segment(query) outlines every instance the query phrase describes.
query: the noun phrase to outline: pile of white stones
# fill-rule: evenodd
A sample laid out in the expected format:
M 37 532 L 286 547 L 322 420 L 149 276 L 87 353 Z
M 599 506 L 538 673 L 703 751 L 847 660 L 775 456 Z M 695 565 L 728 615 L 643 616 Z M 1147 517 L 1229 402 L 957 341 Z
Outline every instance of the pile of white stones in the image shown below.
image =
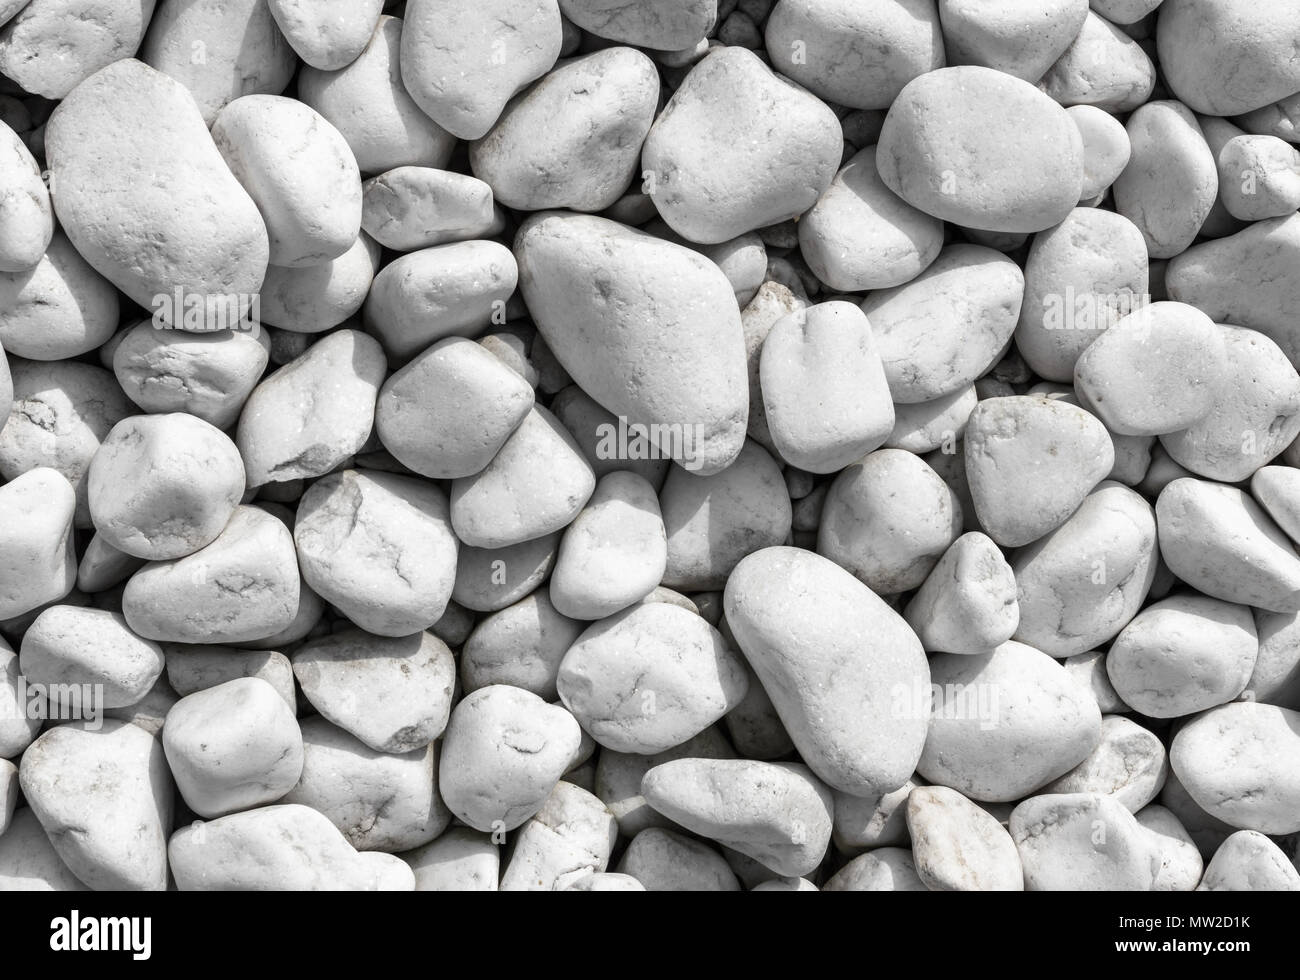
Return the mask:
M 0 658 L 0 889 L 843 890 L 963 889 L 1300 889 L 1300 279 L 1300 0 L 132 0 L 0 0 Z

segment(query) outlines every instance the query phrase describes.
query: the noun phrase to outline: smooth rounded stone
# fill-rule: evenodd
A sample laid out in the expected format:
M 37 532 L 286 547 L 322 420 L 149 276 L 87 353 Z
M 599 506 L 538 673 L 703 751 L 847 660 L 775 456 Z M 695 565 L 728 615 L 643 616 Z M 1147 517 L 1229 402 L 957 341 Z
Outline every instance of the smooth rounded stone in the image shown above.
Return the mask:
M 362 851 L 403 851 L 429 843 L 446 829 L 452 817 L 437 795 L 435 750 L 433 744 L 402 754 L 379 753 L 319 716 L 304 720 L 301 726 L 302 753 L 300 777 L 282 798 L 286 804 L 303 804 L 323 813 L 355 849 Z
M 1300 377 L 1277 345 L 1266 336 L 1251 329 L 1218 324 L 1225 350 L 1222 373 L 1210 413 L 1186 429 L 1161 436 L 1161 443 L 1174 461 L 1201 477 L 1228 482 L 1242 481 L 1280 454 L 1300 433 Z
M 994 3 L 987 0 L 938 0 L 938 8 L 948 60 L 956 64 L 979 65 L 1001 71 L 1031 83 L 1037 82 L 1067 50 L 1078 35 L 1088 14 L 1088 0 L 1014 0 Z
M 1138 811 L 1135 816 L 1139 824 L 1149 832 L 1161 856 L 1161 865 L 1151 891 L 1193 891 L 1201 879 L 1204 865 L 1196 845 L 1176 815 L 1164 806 L 1151 804 Z
M 443 168 L 448 161 L 457 140 L 422 111 L 404 86 L 400 52 L 403 29 L 402 19 L 383 15 L 360 55 L 345 67 L 331 72 L 304 66 L 298 76 L 298 98 L 335 126 L 350 146 L 362 174 L 379 174 L 403 166 Z
M 599 217 L 545 212 L 523 222 L 515 239 L 521 292 L 542 337 L 560 364 L 587 395 L 619 418 L 619 426 L 599 432 L 604 444 L 596 448 L 623 457 L 624 433 L 645 437 L 655 458 L 672 458 L 698 474 L 716 473 L 732 463 L 741 450 L 748 421 L 744 334 L 732 286 L 716 265 L 699 253 Z
M 799 83 L 824 100 L 855 109 L 887 109 L 910 80 L 945 65 L 944 41 L 934 0 L 901 0 L 865 7 L 850 0 L 778 0 L 765 25 L 765 48 L 775 70 Z
M 304 762 L 303 740 L 295 715 L 272 686 L 259 678 L 246 676 L 184 697 L 169 711 L 161 737 L 168 763 L 186 805 L 201 817 L 210 818 L 271 803 L 281 798 L 297 784 Z
M 22 793 L 61 859 L 79 880 L 94 890 L 165 891 L 168 879 L 167 836 L 172 825 L 173 785 L 161 743 L 141 728 L 116 720 L 105 720 L 95 732 L 77 725 L 58 725 L 41 736 L 23 754 L 19 772 Z
M 561 661 L 557 682 L 558 695 L 579 723 L 600 745 L 620 752 L 650 754 L 666 751 L 688 740 L 722 718 L 744 698 L 749 682 L 738 658 L 715 628 L 694 614 L 668 603 L 652 603 L 633 607 L 592 625 L 578 637 Z
M 257 640 L 276 634 L 293 622 L 299 605 L 300 577 L 291 534 L 282 522 L 258 508 L 239 506 L 214 542 L 183 558 L 151 562 L 131 577 L 123 593 L 122 610 L 132 630 L 142 637 L 162 641 L 190 643 L 234 643 Z
M 1245 701 L 1255 701 L 1276 705 L 1294 710 L 1300 710 L 1300 613 L 1273 613 L 1256 609 L 1254 613 L 1259 645 L 1258 653 L 1251 676 L 1238 699 Z
M 729 578 L 723 598 L 728 624 L 804 761 L 831 787 L 853 795 L 869 796 L 897 789 L 913 772 L 924 744 L 929 717 L 929 672 L 920 642 L 900 616 L 870 590 L 836 564 L 810 552 L 782 547 L 764 549 L 744 558 Z
M 848 855 L 856 855 L 866 850 L 886 846 L 909 846 L 910 838 L 906 818 L 908 797 L 920 784 L 909 778 L 901 787 L 887 793 L 865 797 L 852 796 L 839 791 L 833 791 L 834 805 L 832 839 L 838 852 Z
M 1174 596 L 1146 608 L 1129 623 L 1112 644 L 1106 659 L 1107 673 L 1118 695 L 1133 709 L 1152 718 L 1183 717 L 1235 699 L 1247 685 L 1258 653 L 1258 641 L 1252 613 L 1249 608 L 1195 594 Z
M 1021 799 L 1046 782 L 1064 774 L 1086 759 L 1098 744 L 1102 717 L 1093 697 L 1067 675 L 1063 667 L 1041 651 L 1019 642 L 1009 641 L 989 652 L 971 655 L 942 654 L 931 659 L 930 670 L 934 699 L 927 739 L 916 770 L 927 782 L 952 787 L 971 799 L 983 802 L 1009 802 Z
M 1074 39 L 1061 56 L 1041 78 L 1039 88 L 1064 106 L 1090 105 L 1115 113 L 1133 111 L 1150 98 L 1156 81 L 1156 68 L 1141 45 L 1105 18 L 1089 11 Z
M 442 617 L 453 588 L 457 561 L 457 541 L 450 527 L 448 502 L 441 488 L 413 478 L 374 471 L 347 470 L 321 478 L 301 497 L 293 537 L 303 578 L 317 593 L 361 629 L 380 636 L 401 637 L 429 628 Z
M 582 620 L 596 620 L 609 616 L 648 596 L 664 577 L 668 554 L 666 533 L 655 488 L 636 473 L 617 471 L 601 478 L 585 507 L 564 532 L 550 585 L 550 597 L 562 615 Z
M 1212 414 L 1227 372 L 1223 364 L 1228 355 L 1222 331 L 1204 313 L 1187 304 L 1165 301 L 1141 307 L 1106 330 L 1083 351 L 1075 365 L 1075 387 L 1111 432 L 1127 435 L 1159 435 L 1189 428 Z
M 207 422 L 184 413 L 131 416 L 115 424 L 89 465 L 87 485 L 90 510 L 97 532 L 114 548 L 136 557 L 154 560 L 178 558 L 195 552 L 213 542 L 227 525 L 245 490 L 244 467 L 237 447 L 223 432 Z
M 1111 113 L 1095 106 L 1082 104 L 1068 107 L 1067 112 L 1079 130 L 1083 141 L 1083 153 L 1084 178 L 1080 201 L 1091 201 L 1105 193 L 1127 166 L 1131 155 L 1130 139 L 1124 127 Z
M 963 435 L 971 413 L 980 399 L 976 387 L 972 384 L 930 401 L 894 405 L 895 425 L 884 447 L 922 454 L 947 446 L 953 448 Z
M 122 615 L 107 610 L 81 608 L 69 605 L 54 605 L 42 612 L 24 634 L 21 646 L 21 670 L 29 685 L 42 684 L 53 700 L 63 700 L 54 694 L 75 687 L 87 692 L 94 690 L 97 709 L 131 706 L 143 698 L 161 674 L 165 664 L 163 651 L 157 644 L 133 635 Z
M 539 589 L 519 601 L 482 619 L 464 642 L 459 661 L 460 679 L 463 691 L 467 693 L 492 685 L 507 685 L 528 691 L 547 701 L 554 702 L 558 697 L 556 682 L 562 658 L 582 632 L 585 624 L 569 618 L 557 611 L 547 589 Z
M 601 211 L 618 201 L 638 173 L 641 146 L 655 117 L 659 93 L 659 77 L 653 61 L 632 47 L 612 47 L 567 61 L 545 75 L 517 99 L 507 105 L 491 129 L 468 149 L 473 174 L 491 186 L 494 199 L 507 207 L 525 210 L 564 208 L 579 211 Z
M 457 137 L 471 141 L 485 135 L 497 120 L 509 100 L 529 83 L 550 71 L 560 53 L 562 42 L 562 20 L 556 0 L 489 0 L 467 7 L 450 0 L 412 0 L 406 4 L 401 47 L 401 78 L 412 98 L 433 121 Z
M 497 891 L 498 887 L 500 855 L 498 846 L 487 836 L 466 827 L 450 827 L 433 841 L 399 856 L 414 870 L 416 891 Z
M 312 108 L 293 99 L 272 95 L 250 95 L 234 100 L 218 112 L 210 133 L 228 167 L 257 205 L 267 227 L 270 263 L 282 267 L 309 267 L 333 260 L 352 247 L 360 230 L 362 206 L 359 170 L 351 150 L 340 132 Z
M 306 698 L 324 718 L 346 731 L 377 752 L 400 754 L 419 750 L 443 734 L 451 711 L 456 669 L 452 653 L 442 641 L 426 631 L 399 638 L 378 637 L 351 628 L 309 641 L 292 654 L 293 672 Z
M 71 871 L 58 855 L 32 809 L 28 807 L 15 812 L 6 830 L 0 834 L 0 892 L 17 891 L 90 891 Z
M 775 74 L 758 56 L 742 47 L 717 47 L 689 72 L 651 128 L 641 156 L 649 193 L 663 219 L 681 236 L 700 243 L 720 243 L 747 232 L 794 218 L 811 208 L 831 183 L 841 159 L 843 143 L 840 125 L 831 109 L 807 91 Z
M 45 145 L 60 227 L 92 267 L 136 303 L 155 312 L 165 324 L 176 322 L 175 291 L 209 329 L 233 326 L 246 314 L 263 283 L 268 253 L 266 228 L 254 203 L 227 168 L 189 91 L 180 82 L 135 60 L 123 60 L 96 73 L 60 104 L 47 123 Z M 139 140 L 141 131 L 157 132 L 154 140 Z M 190 4 L 185 8 L 199 10 L 212 4 Z M 164 9 L 180 10 L 181 4 L 164 4 Z M 138 180 L 138 174 L 153 174 L 150 180 Z
M 760 382 L 770 436 L 780 457 L 790 464 L 816 474 L 833 473 L 879 447 L 894 427 L 894 411 L 886 376 L 870 322 L 853 303 L 836 301 L 816 305 L 776 321 L 764 342 L 760 362 Z
M 259 383 L 244 405 L 235 440 L 243 458 L 249 487 L 323 475 L 361 450 L 372 433 L 376 397 L 387 370 L 381 346 L 374 338 L 349 328 L 328 335 Z
M 617 821 L 620 834 L 630 840 L 649 827 L 678 828 L 674 822 L 649 806 L 641 792 L 642 780 L 646 773 L 657 766 L 681 759 L 707 760 L 712 759 L 735 759 L 737 754 L 718 726 L 710 726 L 696 735 L 665 751 L 649 755 L 620 752 L 602 747 L 595 768 L 593 790 L 604 802 Z
M 1254 222 L 1235 235 L 1196 245 L 1170 261 L 1165 278 L 1170 298 L 1196 306 L 1217 322 L 1240 325 L 1261 332 L 1273 340 L 1292 363 L 1300 363 L 1300 330 L 1296 329 L 1293 311 L 1300 299 L 1295 279 L 1289 273 L 1300 259 L 1300 214 Z
M 237 329 L 198 333 L 158 329 L 149 321 L 142 321 L 128 330 L 113 352 L 112 369 L 124 393 L 143 411 L 153 413 L 184 412 L 223 430 L 236 422 L 243 405 L 264 372 L 269 360 L 268 344 L 261 336 Z
M 53 100 L 63 100 L 77 85 L 105 66 L 134 55 L 155 12 L 155 0 L 136 0 L 107 4 L 91 0 L 34 0 L 5 3 L 0 22 L 5 24 L 0 34 L 0 73 L 20 86 L 22 91 Z
M 1034 795 L 1012 811 L 1009 828 L 1021 857 L 1026 891 L 1151 891 L 1163 863 L 1162 853 L 1152 836 L 1117 799 L 1092 793 Z
M 1035 236 L 1025 262 L 1025 292 L 1015 336 L 1016 346 L 1032 370 L 1046 380 L 1071 383 L 1077 358 L 1102 332 L 1147 302 L 1149 285 L 1146 244 L 1140 229 L 1124 216 L 1100 208 L 1075 208 L 1060 224 Z
M 206 125 L 211 126 L 219 111 L 227 104 L 243 96 L 258 94 L 278 95 L 286 89 L 298 64 L 293 50 L 277 26 L 266 0 L 199 0 L 195 2 L 161 1 L 152 19 L 139 56 L 142 61 L 182 83 L 196 101 Z
M 505 313 L 504 305 L 514 291 L 519 277 L 515 258 L 506 247 L 494 241 L 481 240 L 445 244 L 402 255 L 378 272 L 362 309 L 367 328 L 377 336 L 393 361 L 405 361 L 435 342 L 454 335 L 476 335 Z
M 485 469 L 534 405 L 534 392 L 527 382 L 479 344 L 462 337 L 447 337 L 423 351 L 391 376 L 380 391 L 374 421 L 380 441 L 398 460 L 419 474 L 436 479 L 467 478 Z
M 1233 834 L 1220 846 L 1207 866 L 1197 891 L 1300 891 L 1300 873 L 1282 849 L 1265 835 L 1251 830 L 1243 830 Z
M 593 400 L 580 387 L 571 384 L 560 391 L 552 400 L 550 408 L 557 418 L 574 437 L 599 479 L 613 472 L 628 471 L 640 475 L 656 488 L 661 488 L 672 463 L 650 441 L 648 428 L 642 432 L 627 425 L 626 454 L 619 442 L 620 423 L 618 417 L 607 411 Z
M 911 849 L 903 847 L 880 847 L 854 858 L 836 872 L 823 886 L 822 891 L 929 891 L 928 886 L 919 878 Z
M 116 328 L 119 308 L 118 297 L 112 286 L 91 267 L 60 230 L 54 234 L 45 253 L 31 269 L 19 272 L 0 272 L 0 341 L 9 355 L 40 360 L 59 360 L 84 354 L 107 342 Z
M 1115 462 L 1114 445 L 1104 425 L 1092 414 L 1063 400 L 1034 396 L 1015 396 L 982 400 L 971 413 L 964 437 L 965 466 L 977 518 L 990 537 L 1002 546 L 1017 547 L 1036 541 L 1065 523 L 1097 485 L 1108 476 Z
M 19 657 L 4 640 L 0 637 L 0 759 L 17 759 L 42 729 L 43 719 L 34 716 L 39 713 L 30 710 L 31 694 L 22 679 Z
M 167 644 L 164 648 L 167 679 L 177 694 L 183 697 L 241 678 L 256 677 L 271 685 L 290 709 L 296 712 L 296 696 L 291 661 L 278 651 L 259 651 L 209 645 Z
M 1235 827 L 1272 835 L 1293 834 L 1300 828 L 1300 712 L 1265 704 L 1239 702 L 1218 706 L 1192 719 L 1174 736 L 1170 750 L 1170 763 L 1191 798 L 1208 813 Z
M 299 58 L 312 67 L 325 71 L 341 70 L 359 57 L 374 33 L 384 6 L 384 0 L 268 0 L 267 5 L 278 27 Z
M 1105 481 L 1085 499 L 1076 512 L 1059 528 L 1017 552 L 1011 562 L 1018 589 L 1020 623 L 1013 638 L 1061 659 L 1098 648 L 1120 632 L 1140 609 L 1153 582 L 1160 552 L 1157 547 L 1156 520 L 1151 507 L 1139 494 L 1119 484 Z
M 742 891 L 741 885 L 726 860 L 713 847 L 676 831 L 655 827 L 640 832 L 629 843 L 616 867 L 616 872 L 633 877 L 643 885 L 646 891 Z
M 871 324 L 894 401 L 905 403 L 929 401 L 963 388 L 987 372 L 998 360 L 1015 331 L 1024 292 L 1024 278 L 1016 263 L 997 251 L 980 245 L 960 244 L 947 247 L 925 271 L 905 285 L 872 293 L 861 305 Z
M 1103 715 L 1126 710 L 1128 706 L 1122 701 L 1111 683 L 1107 671 L 1106 662 L 1107 654 L 1099 650 L 1094 650 L 1068 657 L 1062 660 L 1062 664 L 1070 675 L 1083 687 L 1093 694 Z
M 1222 117 L 1250 112 L 1300 90 L 1300 63 L 1295 59 L 1294 26 L 1298 13 L 1294 0 L 1270 0 L 1247 4 L 1228 4 L 1205 0 L 1169 0 L 1161 6 L 1157 46 L 1165 83 L 1195 111 Z
M 1165 749 L 1159 738 L 1146 728 L 1121 715 L 1107 715 L 1102 718 L 1099 741 L 1090 754 L 1072 770 L 1042 787 L 1040 792 L 1052 794 L 1091 793 L 1114 798 L 1135 815 L 1157 797 L 1168 775 L 1168 765 Z
M 955 494 L 921 458 L 901 450 L 880 449 L 841 471 L 828 491 L 817 536 L 817 552 L 853 574 L 875 593 L 890 594 L 905 592 L 920 586 L 962 530 L 962 510 Z
M 260 314 L 264 324 L 301 335 L 324 332 L 347 321 L 361 310 L 379 265 L 381 248 L 363 232 L 343 255 L 324 263 L 306 268 L 268 267 L 261 293 Z M 309 341 L 301 337 L 296 340 L 305 346 Z
M 19 475 L 0 487 L 0 619 L 11 619 L 58 600 L 68 594 L 75 585 L 77 568 L 73 537 L 74 491 L 66 479 L 54 469 L 37 467 Z
M 549 575 L 558 551 L 560 533 L 555 533 L 500 549 L 482 549 L 460 544 L 458 550 L 457 573 L 452 595 L 453 601 L 475 612 L 492 612 L 505 608 L 533 592 Z
M 752 440 L 747 441 L 734 463 L 722 472 L 706 476 L 691 473 L 677 466 L 671 469 L 659 497 L 667 539 L 667 564 L 662 583 L 676 589 L 721 589 L 738 562 L 753 551 L 785 542 L 791 529 L 792 510 L 779 467 L 767 453 Z
M 1126 124 L 1131 146 L 1131 161 L 1112 185 L 1116 211 L 1133 221 L 1143 234 L 1150 258 L 1165 259 L 1179 255 L 1191 245 L 1215 202 L 1219 184 L 1216 163 L 1196 118 L 1188 108 L 1177 101 L 1156 101 L 1145 104 L 1132 113 Z
M 1225 207 L 1233 217 L 1247 221 L 1290 216 L 1300 207 L 1300 151 L 1278 137 L 1266 135 L 1242 135 L 1229 140 L 1217 155 L 1220 195 Z
M 514 840 L 510 859 L 501 876 L 500 891 L 564 891 L 573 882 L 606 870 L 618 834 L 616 820 L 600 799 L 581 787 L 561 780 L 554 788 L 537 813 L 521 826 Z
M 943 222 L 909 205 L 885 186 L 876 167 L 876 146 L 870 146 L 855 154 L 836 174 L 829 187 L 798 223 L 800 252 L 817 278 L 835 290 L 850 291 L 890 288 L 912 281 L 937 258 L 943 243 Z
M 384 247 L 399 251 L 412 251 L 453 242 L 486 238 L 495 223 L 493 189 L 481 179 L 464 174 L 420 166 L 401 166 L 367 180 L 362 186 L 362 228 Z
M 654 49 L 658 52 L 677 52 L 691 48 L 711 31 L 717 21 L 717 0 L 669 0 L 653 4 L 631 4 L 617 0 L 560 0 L 559 7 L 566 20 L 586 32 L 604 39 Z
M 975 654 L 987 652 L 1011 638 L 1019 622 L 1016 585 L 1010 566 L 993 540 L 978 531 L 959 536 L 944 554 L 905 608 L 903 615 L 928 652 L 966 653 Z
M 637 879 L 629 875 L 609 872 L 601 873 L 588 873 L 574 880 L 562 890 L 567 891 L 598 892 L 611 891 L 643 891 L 647 890 Z
M 448 808 L 463 822 L 482 832 L 500 832 L 514 830 L 539 811 L 577 753 L 581 739 L 579 725 L 565 708 L 548 704 L 528 691 L 502 685 L 492 685 L 467 694 L 454 708 L 443 739 L 438 787 Z
M 877 164 L 884 183 L 909 203 L 928 214 L 970 228 L 998 232 L 1036 232 L 1061 222 L 1079 200 L 1083 177 L 1083 144 L 1078 130 L 1060 105 L 1022 79 L 980 66 L 960 66 L 932 71 L 909 82 L 888 110 L 877 150 Z
M 1300 559 L 1292 542 L 1248 494 L 1230 486 L 1185 477 L 1171 482 L 1161 493 L 1156 505 L 1161 555 L 1173 574 L 1202 593 L 1219 599 L 1281 613 L 1300 611 Z
M 465 544 L 479 548 L 501 548 L 544 536 L 566 527 L 581 511 L 595 490 L 595 475 L 573 438 L 547 410 L 534 406 L 507 439 L 498 453 L 480 473 L 453 481 L 450 494 L 451 521 L 457 537 Z
M 995 817 L 954 790 L 941 786 L 914 788 L 908 797 L 905 809 L 916 874 L 931 891 L 1020 891 L 1024 888 L 1021 866 L 1015 842 Z
M 199 821 L 174 833 L 166 850 L 179 891 L 340 891 L 413 890 L 413 874 L 403 865 L 401 874 L 389 864 L 400 860 L 387 854 L 358 854 L 324 814 L 302 804 L 285 804 L 257 808 L 205 822 Z
M 54 231 L 54 219 L 49 192 L 42 178 L 41 169 L 20 137 L 7 125 L 0 123 L 0 177 L 8 191 L 0 204 L 0 272 L 21 272 L 32 269 L 38 264 L 50 244 Z M 3 52 L 3 32 L 0 32 L 0 52 Z
M 796 877 L 813 872 L 821 862 L 831 838 L 833 800 L 830 792 L 806 766 L 792 763 L 772 763 L 743 760 L 680 759 L 659 765 L 647 772 L 640 788 L 648 805 L 687 829 L 743 853 L 780 875 Z

